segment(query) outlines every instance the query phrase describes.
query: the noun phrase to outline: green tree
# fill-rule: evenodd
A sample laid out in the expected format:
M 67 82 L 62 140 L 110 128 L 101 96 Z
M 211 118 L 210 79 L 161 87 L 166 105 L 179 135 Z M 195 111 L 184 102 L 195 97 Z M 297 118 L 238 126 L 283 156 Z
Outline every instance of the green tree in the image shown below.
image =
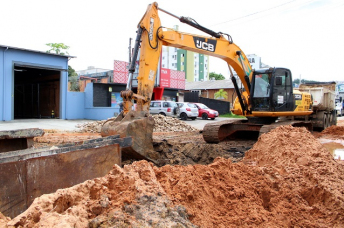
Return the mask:
M 69 65 L 68 66 L 68 80 L 71 84 L 70 89 L 70 91 L 80 91 L 80 89 L 78 81 L 78 76 L 75 70 Z
M 61 55 L 69 54 L 67 51 L 70 47 L 62 43 L 47 43 L 46 45 L 50 47 L 51 48 L 47 51 L 45 52 L 49 53 L 53 53 Z M 80 91 L 80 89 L 78 81 L 78 76 L 75 70 L 69 65 L 68 66 L 68 80 L 71 84 L 70 89 L 70 91 Z
M 211 72 L 209 75 L 210 80 L 211 78 L 215 78 L 215 80 L 223 80 L 226 78 L 221 74 L 216 74 L 215 72 Z
M 228 98 L 226 90 L 225 92 L 224 89 L 221 89 L 214 94 L 215 99 L 227 99 Z
M 301 79 L 301 84 L 307 83 L 311 83 L 318 82 L 318 81 L 311 80 Z M 294 79 L 293 82 L 295 84 L 300 84 L 300 79 Z
M 53 53 L 62 55 L 69 54 L 67 51 L 70 47 L 62 43 L 47 43 L 46 45 L 50 47 L 51 48 L 47 51 L 45 52 L 50 53 L 54 52 Z
M 78 76 L 75 70 L 69 65 L 68 66 L 68 77 L 77 76 Z

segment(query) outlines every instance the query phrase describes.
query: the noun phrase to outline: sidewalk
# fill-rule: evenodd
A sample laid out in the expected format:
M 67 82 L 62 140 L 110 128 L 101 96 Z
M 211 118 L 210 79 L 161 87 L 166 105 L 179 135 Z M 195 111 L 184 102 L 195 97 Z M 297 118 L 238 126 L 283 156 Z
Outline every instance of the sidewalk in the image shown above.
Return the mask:
M 89 122 L 92 122 L 96 120 L 90 120 L 82 119 L 74 120 L 52 119 L 19 119 L 21 120 L 1 121 L 0 122 L 0 131 L 11 130 L 23 129 L 32 128 L 48 129 L 67 130 L 71 131 L 74 130 L 78 130 L 77 125 Z

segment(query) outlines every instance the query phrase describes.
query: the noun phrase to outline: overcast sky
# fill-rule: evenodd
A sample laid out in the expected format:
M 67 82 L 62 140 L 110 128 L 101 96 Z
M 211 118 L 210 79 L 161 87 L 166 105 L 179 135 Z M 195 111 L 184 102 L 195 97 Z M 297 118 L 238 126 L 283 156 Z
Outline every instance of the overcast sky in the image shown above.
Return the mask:
M 299 78 L 322 81 L 344 81 L 343 65 L 344 61 L 344 0 L 244 0 L 240 1 L 226 0 L 163 0 L 158 1 L 159 7 L 178 16 L 185 16 L 193 18 L 200 24 L 217 32 L 220 31 L 231 35 L 235 44 L 239 46 L 245 54 L 256 54 L 262 58 L 262 62 L 271 66 L 291 68 L 294 78 Z M 22 48 L 44 51 L 49 50 L 45 43 L 63 43 L 70 46 L 69 54 L 77 57 L 68 63 L 76 70 L 83 70 L 90 66 L 94 66 L 98 68 L 113 69 L 113 60 L 128 61 L 128 54 L 129 38 L 135 38 L 137 26 L 147 7 L 153 1 L 141 0 L 100 0 L 94 1 L 80 0 L 1 0 L 0 5 L 1 12 L 0 44 Z M 203 35 L 204 34 L 180 22 L 176 19 L 163 13 L 159 12 L 163 27 L 170 27 L 179 24 L 179 31 Z M 216 58 L 210 58 L 210 72 L 222 73 L 228 78 L 229 72 L 226 63 Z

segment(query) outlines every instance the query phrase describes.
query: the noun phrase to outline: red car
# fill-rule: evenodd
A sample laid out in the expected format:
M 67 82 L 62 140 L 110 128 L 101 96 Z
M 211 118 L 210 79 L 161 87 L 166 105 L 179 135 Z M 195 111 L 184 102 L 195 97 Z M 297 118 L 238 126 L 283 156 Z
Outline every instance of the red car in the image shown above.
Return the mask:
M 212 121 L 213 120 L 217 117 L 219 116 L 218 111 L 211 109 L 205 105 L 201 103 L 195 103 L 195 104 L 197 107 L 199 111 L 199 113 L 198 117 L 200 117 L 204 120 L 207 120 L 209 117 Z

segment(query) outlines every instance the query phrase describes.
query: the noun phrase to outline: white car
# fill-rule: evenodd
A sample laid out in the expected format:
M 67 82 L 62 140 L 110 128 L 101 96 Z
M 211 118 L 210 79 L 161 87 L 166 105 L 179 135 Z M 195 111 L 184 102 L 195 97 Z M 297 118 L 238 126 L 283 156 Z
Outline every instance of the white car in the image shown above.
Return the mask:
M 198 116 L 198 109 L 196 105 L 192 103 L 184 102 L 177 102 L 177 104 L 179 108 L 180 112 L 179 117 L 183 120 L 187 120 L 189 118 L 193 120 L 195 120 Z
M 179 115 L 179 110 L 178 106 L 175 101 L 174 101 L 155 100 L 151 101 L 149 110 L 151 115 L 158 114 L 171 117 L 178 117 Z

